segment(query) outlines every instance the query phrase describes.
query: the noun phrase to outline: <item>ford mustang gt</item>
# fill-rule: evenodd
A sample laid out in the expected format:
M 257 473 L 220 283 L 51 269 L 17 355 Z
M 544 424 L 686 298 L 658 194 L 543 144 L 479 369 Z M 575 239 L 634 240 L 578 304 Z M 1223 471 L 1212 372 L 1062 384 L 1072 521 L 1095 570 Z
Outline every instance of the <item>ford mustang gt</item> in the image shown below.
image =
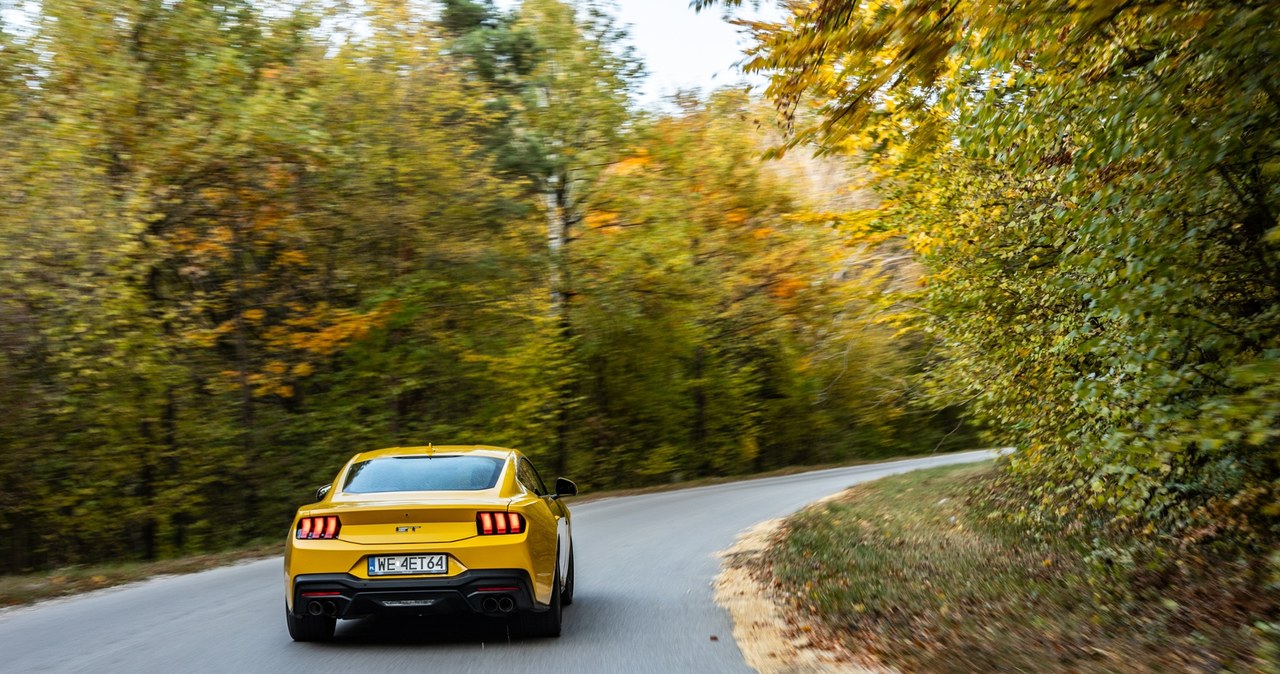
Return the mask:
M 576 484 L 560 477 L 550 491 L 526 456 L 516 450 L 481 446 L 388 448 L 356 454 L 338 473 L 333 483 L 317 490 L 317 502 L 300 507 L 289 532 L 284 559 L 286 619 L 290 636 L 297 641 L 329 640 L 334 635 L 336 620 L 376 615 L 418 615 L 466 613 L 516 620 L 527 635 L 552 637 L 560 635 L 562 606 L 572 603 L 574 573 L 570 513 L 561 497 L 577 494 Z

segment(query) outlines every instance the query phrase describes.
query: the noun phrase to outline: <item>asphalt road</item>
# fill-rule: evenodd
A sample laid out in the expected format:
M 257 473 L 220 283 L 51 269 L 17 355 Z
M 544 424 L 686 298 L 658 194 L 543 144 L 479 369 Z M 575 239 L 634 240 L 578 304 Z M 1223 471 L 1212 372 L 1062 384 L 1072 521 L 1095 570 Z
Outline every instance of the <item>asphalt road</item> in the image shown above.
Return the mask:
M 563 637 L 544 640 L 510 639 L 504 626 L 476 620 L 341 621 L 333 644 L 301 644 L 290 641 L 284 625 L 281 560 L 273 558 L 185 576 L 165 578 L 0 613 L 0 672 L 518 672 L 528 674 L 539 672 L 750 672 L 734 642 L 729 616 L 713 602 L 711 582 L 720 569 L 716 552 L 732 545 L 738 532 L 760 521 L 788 514 L 815 500 L 859 482 L 924 467 L 981 460 L 993 456 L 987 451 L 946 455 L 585 503 L 573 508 L 577 575 L 574 605 L 565 608 Z

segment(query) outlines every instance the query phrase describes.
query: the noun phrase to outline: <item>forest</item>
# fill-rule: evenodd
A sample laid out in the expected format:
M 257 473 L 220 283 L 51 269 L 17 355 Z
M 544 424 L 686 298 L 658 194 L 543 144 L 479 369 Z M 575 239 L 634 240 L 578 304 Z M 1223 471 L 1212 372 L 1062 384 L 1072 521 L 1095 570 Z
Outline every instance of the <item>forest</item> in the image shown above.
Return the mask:
M 939 358 L 936 338 L 910 327 L 911 313 L 893 294 L 918 290 L 924 275 L 904 236 L 866 229 L 881 197 L 866 191 L 867 173 L 848 160 L 795 151 L 781 161 L 765 158 L 783 139 L 772 106 L 737 89 L 679 96 L 657 111 L 635 101 L 642 65 L 606 6 L 557 0 L 527 0 L 506 11 L 481 1 L 326 3 L 139 0 L 45 0 L 0 12 L 0 407 L 0 571 L 26 571 L 92 561 L 151 559 L 229 548 L 282 533 L 293 512 L 356 451 L 399 445 L 488 443 L 521 448 L 549 472 L 596 490 L 977 446 L 979 440 L 960 403 L 927 394 L 923 375 Z
M 1268 632 L 1273 663 L 1280 660 L 1275 602 L 1280 585 L 1280 138 L 1280 6 L 1276 2 L 1075 0 L 1010 3 L 997 0 L 817 0 L 790 4 L 786 22 L 742 21 L 755 39 L 747 70 L 763 74 L 787 139 L 773 154 L 811 149 L 867 167 L 882 201 L 859 213 L 850 240 L 904 237 L 926 274 L 901 318 L 904 330 L 929 334 L 934 350 L 917 390 L 937 406 L 960 405 L 1004 444 L 1017 447 L 991 489 L 1010 524 L 1031 540 L 1070 532 L 1093 540 L 1083 552 L 1097 574 L 1088 580 L 1095 597 L 1145 587 L 1156 598 L 1180 585 L 1188 596 L 1245 595 L 1271 607 L 1247 621 Z M 741 0 L 694 0 L 695 7 L 732 11 Z

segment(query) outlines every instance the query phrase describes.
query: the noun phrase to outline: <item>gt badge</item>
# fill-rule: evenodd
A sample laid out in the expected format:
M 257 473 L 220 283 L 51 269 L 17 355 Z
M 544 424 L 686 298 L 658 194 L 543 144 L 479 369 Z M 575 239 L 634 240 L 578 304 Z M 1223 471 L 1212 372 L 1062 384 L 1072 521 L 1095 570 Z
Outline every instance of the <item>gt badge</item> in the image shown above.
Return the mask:
M 396 528 L 397 533 L 411 533 L 416 531 L 420 526 L 400 526 Z

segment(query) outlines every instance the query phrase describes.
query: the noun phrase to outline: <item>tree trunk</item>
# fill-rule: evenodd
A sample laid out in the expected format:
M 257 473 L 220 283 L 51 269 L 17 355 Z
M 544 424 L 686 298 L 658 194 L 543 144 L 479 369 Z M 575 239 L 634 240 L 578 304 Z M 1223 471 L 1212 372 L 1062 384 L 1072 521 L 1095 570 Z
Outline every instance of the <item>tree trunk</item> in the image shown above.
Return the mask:
M 562 353 L 569 353 L 572 347 L 573 329 L 570 307 L 572 278 L 567 249 L 569 244 L 573 220 L 567 200 L 567 182 L 560 176 L 554 176 L 548 181 L 550 190 L 543 194 L 546 206 L 548 248 L 549 254 L 549 282 L 551 294 L 551 313 L 557 329 L 557 337 L 563 347 Z M 554 469 L 558 476 L 567 472 L 569 462 L 571 425 L 572 421 L 571 409 L 576 389 L 576 383 L 571 375 L 556 385 Z

